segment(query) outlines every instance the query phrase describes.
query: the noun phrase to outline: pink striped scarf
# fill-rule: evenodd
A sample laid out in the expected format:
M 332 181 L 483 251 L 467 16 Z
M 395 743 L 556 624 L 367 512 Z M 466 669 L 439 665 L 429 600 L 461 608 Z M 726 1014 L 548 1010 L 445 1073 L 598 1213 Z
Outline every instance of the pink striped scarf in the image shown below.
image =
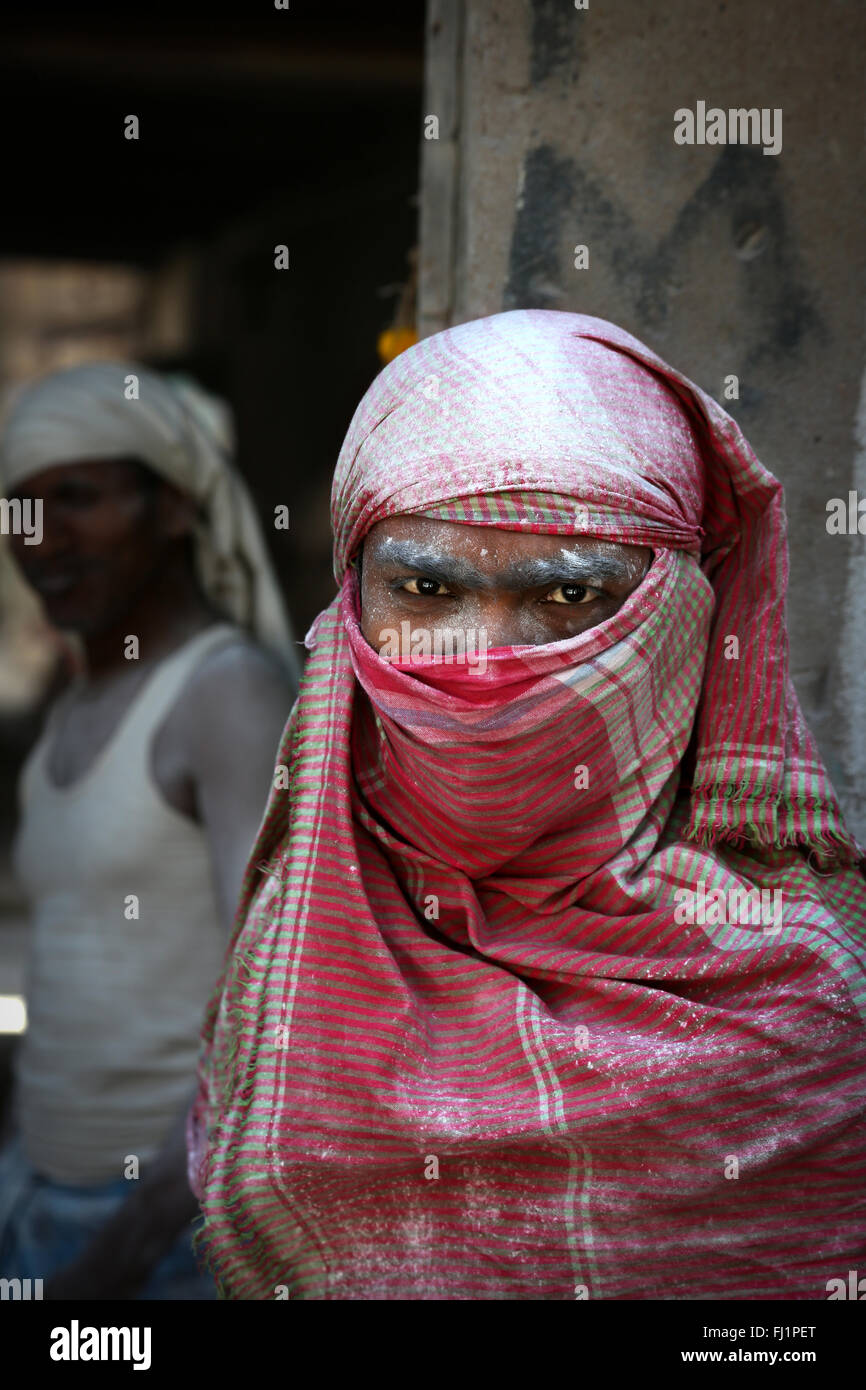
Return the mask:
M 708 397 L 626 333 L 598 319 L 547 311 L 514 311 L 447 330 L 403 353 L 380 374 L 357 409 L 338 462 L 332 502 L 339 595 L 310 631 L 308 669 L 279 754 L 290 784 L 274 788 L 249 866 L 231 954 L 206 1018 L 199 1098 L 191 1127 L 191 1175 L 205 1214 L 204 1247 L 224 1293 L 235 1298 L 825 1298 L 828 1279 L 845 1276 L 864 1244 L 864 856 L 846 826 L 789 682 L 784 610 L 787 568 L 782 487 L 758 462 L 733 421 Z M 442 661 L 389 665 L 361 636 L 354 554 L 373 523 L 407 512 L 537 533 L 582 534 L 653 547 L 647 577 L 612 618 L 567 642 L 490 651 L 485 674 Z

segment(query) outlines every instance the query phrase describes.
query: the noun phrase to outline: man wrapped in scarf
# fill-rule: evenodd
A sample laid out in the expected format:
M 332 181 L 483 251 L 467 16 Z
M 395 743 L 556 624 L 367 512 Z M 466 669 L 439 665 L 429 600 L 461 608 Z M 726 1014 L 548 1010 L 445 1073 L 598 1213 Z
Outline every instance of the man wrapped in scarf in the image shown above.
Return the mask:
M 864 853 L 847 828 L 790 682 L 785 607 L 788 568 L 782 490 L 717 403 L 627 333 L 597 318 L 530 309 L 505 313 L 445 330 L 402 353 L 375 380 L 354 414 L 333 486 L 334 565 L 341 591 L 308 634 L 309 664 L 282 742 L 274 790 L 247 873 L 231 956 L 208 1013 L 198 1101 L 189 1127 L 191 1178 L 203 1204 L 207 1258 L 225 1296 L 244 1299 L 823 1299 L 862 1254 L 865 1231 Z M 436 637 L 465 635 L 463 660 Z M 468 639 L 470 619 L 493 640 Z

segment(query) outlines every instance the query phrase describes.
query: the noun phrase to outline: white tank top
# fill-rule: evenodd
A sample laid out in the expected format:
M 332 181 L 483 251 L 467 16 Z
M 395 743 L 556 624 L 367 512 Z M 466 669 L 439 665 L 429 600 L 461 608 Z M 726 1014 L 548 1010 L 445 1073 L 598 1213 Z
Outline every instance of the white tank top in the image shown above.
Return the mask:
M 26 1155 L 37 1171 L 61 1183 L 94 1184 L 122 1176 L 130 1154 L 145 1162 L 157 1152 L 194 1083 L 203 1010 L 223 961 L 227 938 L 220 919 L 205 832 L 169 805 L 151 779 L 150 742 L 205 653 L 240 634 L 239 628 L 223 623 L 205 629 L 163 660 L 147 678 L 111 738 L 84 775 L 63 789 L 50 782 L 46 766 L 58 709 L 23 767 L 19 788 L 21 818 L 13 852 L 15 868 L 30 901 L 32 925 L 27 1000 L 29 1023 L 16 1059 L 18 1121 Z

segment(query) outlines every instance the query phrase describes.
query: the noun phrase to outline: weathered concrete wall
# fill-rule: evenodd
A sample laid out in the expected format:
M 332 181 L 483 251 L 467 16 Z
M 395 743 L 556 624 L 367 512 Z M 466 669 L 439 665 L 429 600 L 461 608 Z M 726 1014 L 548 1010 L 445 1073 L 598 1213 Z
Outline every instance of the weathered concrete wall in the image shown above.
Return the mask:
M 676 0 L 660 7 L 633 0 L 590 0 L 586 11 L 565 0 L 429 0 L 426 113 L 440 113 L 440 141 L 423 140 L 419 327 L 423 335 L 445 325 L 513 307 L 561 308 L 597 315 L 624 325 L 712 394 L 735 416 L 763 461 L 786 485 L 791 555 L 789 610 L 792 670 L 801 699 L 855 831 L 866 840 L 866 536 L 827 534 L 827 501 L 855 489 L 866 500 L 866 387 L 860 388 L 864 364 L 863 110 L 862 55 L 866 46 L 866 9 L 856 0 L 833 0 L 820 6 L 798 0 L 730 0 L 712 5 Z M 674 141 L 674 112 L 702 101 L 709 107 L 782 109 L 782 152 L 765 156 L 760 145 L 680 145 Z M 724 399 L 724 380 L 731 373 L 739 378 L 739 400 Z M 574 269 L 574 247 L 588 246 L 589 268 Z

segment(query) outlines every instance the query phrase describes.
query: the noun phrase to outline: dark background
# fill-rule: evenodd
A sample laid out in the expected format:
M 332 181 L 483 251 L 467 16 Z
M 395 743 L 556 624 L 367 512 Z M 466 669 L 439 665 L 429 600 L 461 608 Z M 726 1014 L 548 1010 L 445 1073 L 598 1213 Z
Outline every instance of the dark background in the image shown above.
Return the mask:
M 394 310 L 396 295 L 378 292 L 406 278 L 406 255 L 416 239 L 423 58 L 424 3 L 406 0 L 399 7 L 336 5 L 292 0 L 288 11 L 246 1 L 236 5 L 117 5 L 106 9 L 50 4 L 0 18 L 0 121 L 6 198 L 0 228 L 0 256 L 34 256 L 156 266 L 179 248 L 192 254 L 197 268 L 192 340 L 184 360 L 154 364 L 188 369 L 230 401 L 236 413 L 240 461 L 266 522 L 279 502 L 291 508 L 290 534 L 269 530 L 269 539 L 300 634 L 333 593 L 328 552 L 327 493 L 333 464 L 353 410 L 379 366 L 375 340 Z M 124 117 L 133 112 L 140 119 L 140 140 L 124 139 Z M 289 245 L 290 270 L 275 270 L 273 247 Z
M 179 254 L 192 266 L 186 345 L 174 356 L 137 354 L 157 367 L 186 370 L 227 399 L 235 412 L 239 465 L 252 491 L 299 638 L 333 595 L 328 508 L 331 473 L 351 415 L 378 369 L 377 336 L 391 320 L 417 232 L 425 5 L 417 0 L 390 7 L 292 1 L 289 11 L 247 1 L 231 6 L 131 4 L 99 8 L 50 3 L 0 16 L 0 117 L 4 194 L 0 233 L 0 259 L 136 267 L 153 274 Z M 0 714 L 0 992 L 18 992 L 27 919 L 8 865 L 18 769 L 42 722 L 40 708 Z M 7 1089 L 12 1036 L 0 1038 L 0 1111 Z M 0 336 L 14 355 L 16 328 L 0 305 Z M 273 508 L 280 503 L 290 507 L 290 531 L 273 530 Z M 139 116 L 140 140 L 124 139 L 124 117 Z M 290 270 L 274 269 L 276 244 L 289 246 Z

